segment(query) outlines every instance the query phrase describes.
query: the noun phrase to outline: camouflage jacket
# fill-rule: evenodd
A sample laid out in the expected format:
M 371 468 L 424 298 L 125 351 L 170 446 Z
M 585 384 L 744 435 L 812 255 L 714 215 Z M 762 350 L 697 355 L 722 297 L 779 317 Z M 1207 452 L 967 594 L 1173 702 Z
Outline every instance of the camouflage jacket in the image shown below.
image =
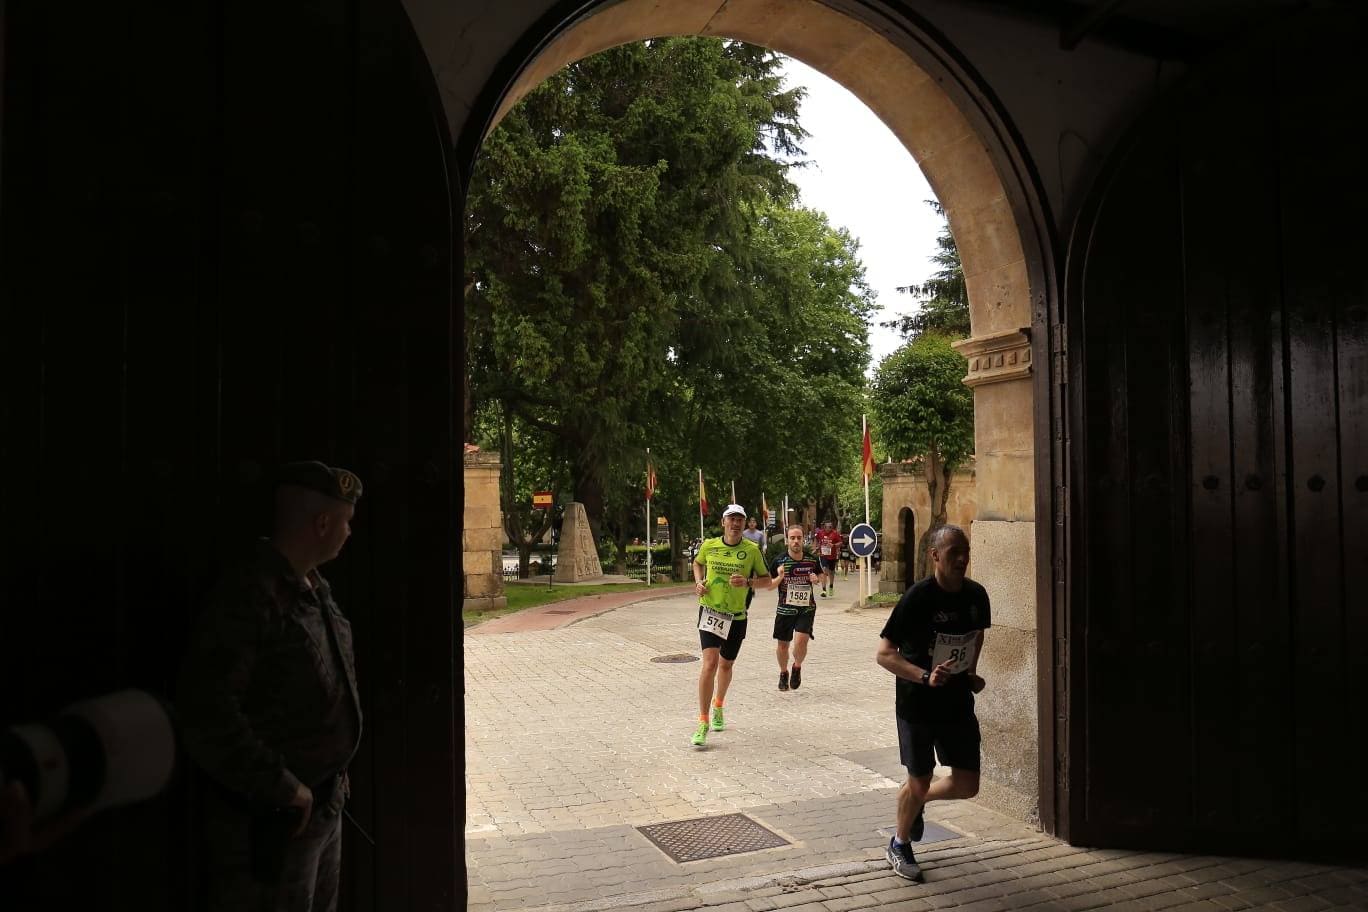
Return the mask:
M 182 669 L 177 704 L 186 751 L 215 780 L 256 806 L 286 806 L 300 782 L 311 787 L 344 769 L 355 752 L 361 734 L 361 712 L 355 674 L 351 626 L 333 601 L 328 583 L 314 570 L 309 577 L 312 587 L 301 582 L 283 556 L 267 540 L 260 541 L 251 558 L 224 578 L 201 618 Z

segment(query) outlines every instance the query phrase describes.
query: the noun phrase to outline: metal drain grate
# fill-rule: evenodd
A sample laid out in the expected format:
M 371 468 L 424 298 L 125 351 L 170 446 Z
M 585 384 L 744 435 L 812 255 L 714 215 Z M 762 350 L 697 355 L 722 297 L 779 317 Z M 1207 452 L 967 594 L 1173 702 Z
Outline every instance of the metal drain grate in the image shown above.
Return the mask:
M 686 653 L 682 654 L 677 654 L 664 655 L 651 658 L 650 661 L 654 663 L 685 663 L 699 660 L 698 656 Z
M 639 831 L 673 860 L 682 863 L 735 854 L 739 854 L 788 845 L 788 841 L 743 814 L 730 814 L 718 817 L 709 817 L 638 827 Z

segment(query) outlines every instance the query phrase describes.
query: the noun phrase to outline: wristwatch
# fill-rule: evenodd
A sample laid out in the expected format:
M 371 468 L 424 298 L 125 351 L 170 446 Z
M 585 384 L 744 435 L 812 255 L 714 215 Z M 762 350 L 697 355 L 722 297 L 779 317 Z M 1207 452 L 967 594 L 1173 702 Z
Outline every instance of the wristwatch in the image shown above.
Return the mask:
M 931 676 L 931 672 L 927 670 L 924 670 L 921 676 L 920 683 L 925 686 L 929 686 Z

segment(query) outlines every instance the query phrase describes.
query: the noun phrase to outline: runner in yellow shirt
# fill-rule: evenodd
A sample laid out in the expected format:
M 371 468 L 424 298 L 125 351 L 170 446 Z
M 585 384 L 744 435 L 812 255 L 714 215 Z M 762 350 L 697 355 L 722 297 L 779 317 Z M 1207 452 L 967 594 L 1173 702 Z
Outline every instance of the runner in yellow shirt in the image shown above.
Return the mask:
M 698 688 L 699 721 L 691 742 L 696 747 L 704 747 L 710 724 L 713 731 L 722 731 L 725 727 L 723 711 L 724 700 L 732 678 L 732 669 L 746 634 L 747 618 L 747 596 L 750 589 L 770 589 L 773 584 L 760 547 L 742 536 L 746 515 L 743 506 L 731 504 L 723 512 L 723 536 L 703 541 L 692 565 L 696 592 L 700 600 L 698 620 L 702 658 Z

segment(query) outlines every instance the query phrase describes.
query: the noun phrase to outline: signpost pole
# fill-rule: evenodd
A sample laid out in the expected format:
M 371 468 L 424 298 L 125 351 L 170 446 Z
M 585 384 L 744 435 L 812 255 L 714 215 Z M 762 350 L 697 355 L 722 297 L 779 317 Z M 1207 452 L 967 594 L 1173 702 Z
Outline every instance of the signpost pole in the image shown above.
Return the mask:
M 871 555 L 865 558 L 861 569 L 864 594 L 861 599 L 862 604 L 871 595 L 872 579 L 871 571 L 872 557 L 872 551 Z M 865 470 L 867 466 L 862 466 L 862 472 L 864 488 L 865 513 L 864 521 L 867 526 L 870 520 L 869 493 L 869 474 Z M 862 415 L 862 437 L 864 441 L 868 441 L 869 435 L 866 415 Z
M 866 574 L 872 567 L 872 555 L 878 543 L 878 534 L 869 523 L 862 523 L 857 525 L 851 530 L 849 542 L 851 551 L 860 561 L 859 568 L 860 595 L 861 603 L 872 594 L 872 583 Z
M 551 491 L 537 491 L 533 492 L 532 504 L 534 509 L 552 511 L 555 507 L 553 502 L 555 494 Z M 558 537 L 554 530 L 554 515 L 552 515 L 552 535 L 553 543 L 552 560 L 547 562 L 548 568 L 548 589 L 552 586 L 552 565 L 558 550 Z

